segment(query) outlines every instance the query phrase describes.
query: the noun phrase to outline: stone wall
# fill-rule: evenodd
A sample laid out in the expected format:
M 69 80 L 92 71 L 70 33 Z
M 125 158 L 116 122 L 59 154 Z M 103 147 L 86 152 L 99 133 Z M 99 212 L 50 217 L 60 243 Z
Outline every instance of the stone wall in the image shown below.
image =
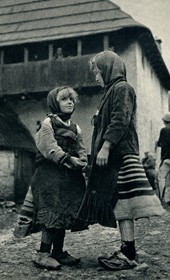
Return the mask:
M 10 151 L 0 151 L 0 197 L 4 198 L 2 199 L 12 200 L 14 196 L 14 161 L 15 159 L 14 152 Z

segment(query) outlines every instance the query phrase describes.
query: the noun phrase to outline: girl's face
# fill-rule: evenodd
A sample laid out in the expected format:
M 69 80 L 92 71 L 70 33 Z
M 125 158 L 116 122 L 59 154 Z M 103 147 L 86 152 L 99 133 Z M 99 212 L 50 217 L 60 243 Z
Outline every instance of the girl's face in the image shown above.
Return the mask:
M 103 79 L 100 73 L 99 72 L 95 74 L 95 78 L 98 83 L 99 83 L 101 87 L 104 87 L 105 86 L 104 83 Z
M 95 80 L 99 83 L 101 87 L 104 87 L 105 86 L 104 81 L 102 77 L 101 73 L 97 67 L 95 67 L 94 71 L 93 71 L 95 76 Z
M 74 110 L 74 99 L 70 96 L 66 96 L 60 99 L 62 100 L 59 100 L 59 104 L 61 112 L 64 113 L 69 113 L 69 114 L 73 112 Z

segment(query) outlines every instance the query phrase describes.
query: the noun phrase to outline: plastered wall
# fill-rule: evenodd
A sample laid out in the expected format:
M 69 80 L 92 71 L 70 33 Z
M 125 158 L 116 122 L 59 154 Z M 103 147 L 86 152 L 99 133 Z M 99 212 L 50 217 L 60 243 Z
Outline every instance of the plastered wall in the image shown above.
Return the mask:
M 13 199 L 14 191 L 14 161 L 15 157 L 14 156 L 14 152 L 10 151 L 0 151 L 0 197 L 2 197 L 4 199 Z

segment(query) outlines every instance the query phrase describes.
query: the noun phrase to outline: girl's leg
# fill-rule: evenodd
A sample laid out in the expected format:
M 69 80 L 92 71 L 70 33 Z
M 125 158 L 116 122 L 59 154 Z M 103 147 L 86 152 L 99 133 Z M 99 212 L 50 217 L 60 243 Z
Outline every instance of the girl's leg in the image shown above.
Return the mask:
M 51 230 L 48 229 L 44 226 L 42 230 L 42 234 L 41 241 L 40 249 L 36 256 L 32 258 L 35 265 L 43 268 L 52 269 L 56 269 L 56 270 L 60 269 L 61 265 L 53 258 L 52 258 L 50 254 L 52 245 L 52 237 Z
M 135 259 L 136 255 L 135 243 L 134 236 L 134 220 L 122 220 L 120 221 L 119 222 L 119 227 L 121 236 L 121 240 L 122 244 L 121 247 L 121 251 L 128 259 L 133 260 Z
M 159 195 L 160 199 L 163 203 L 164 200 L 164 197 L 166 184 L 166 180 L 167 176 L 170 171 L 170 161 L 169 159 L 165 159 L 167 160 L 164 160 L 162 165 L 160 167 L 158 171 L 158 179 Z
M 164 196 L 165 202 L 167 205 L 170 205 L 170 172 L 169 172 L 166 178 L 166 186 L 165 191 L 166 189 L 165 194 L 165 198 Z
M 121 240 L 122 242 L 121 246 L 120 251 L 119 251 L 114 253 L 111 257 L 99 257 L 98 260 L 100 265 L 106 269 L 113 270 L 113 271 L 126 269 L 130 269 L 136 266 L 137 264 L 137 259 L 135 246 L 134 235 L 134 221 L 132 220 L 121 220 L 123 221 L 119 221 L 119 227 L 121 236 Z M 122 254 L 126 256 L 126 261 L 124 257 L 122 259 Z M 121 254 L 122 253 L 121 255 L 120 252 L 121 250 Z
M 67 251 L 63 251 L 64 242 L 65 234 L 65 230 L 63 229 L 53 229 L 52 233 L 53 235 L 53 244 L 52 257 L 56 260 L 61 264 L 66 265 L 75 265 L 79 263 L 80 261 L 80 259 L 78 258 L 76 258 L 70 255 Z
M 50 253 L 51 251 L 52 244 L 53 238 L 51 237 L 53 237 L 50 230 L 48 229 L 44 226 L 42 230 L 41 242 L 40 247 L 40 252 L 44 253 L 45 252 Z
M 52 254 L 55 255 L 61 255 L 63 252 L 64 242 L 65 234 L 65 230 L 63 229 L 55 229 L 51 230 L 53 242 L 53 247 Z

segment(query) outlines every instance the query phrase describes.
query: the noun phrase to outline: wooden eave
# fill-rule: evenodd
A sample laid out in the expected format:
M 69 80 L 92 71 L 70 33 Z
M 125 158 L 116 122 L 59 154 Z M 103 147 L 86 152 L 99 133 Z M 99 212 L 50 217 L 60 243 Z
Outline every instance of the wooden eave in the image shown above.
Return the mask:
M 103 33 L 107 33 L 124 29 L 124 30 L 133 29 L 149 61 L 166 89 L 170 90 L 170 76 L 161 54 L 157 46 L 150 30 L 145 26 L 137 22 L 129 15 L 121 10 L 120 7 L 108 0 L 28 0 L 0 0 L 0 47 L 41 42 L 47 42 L 61 39 L 81 37 L 89 35 L 93 35 Z
M 36 149 L 35 142 L 30 132 L 29 131 L 19 119 L 17 114 L 10 108 L 8 107 L 4 101 L 0 99 L 0 149 L 3 150 L 16 150 L 16 149 L 28 151 L 34 153 L 36 153 Z

